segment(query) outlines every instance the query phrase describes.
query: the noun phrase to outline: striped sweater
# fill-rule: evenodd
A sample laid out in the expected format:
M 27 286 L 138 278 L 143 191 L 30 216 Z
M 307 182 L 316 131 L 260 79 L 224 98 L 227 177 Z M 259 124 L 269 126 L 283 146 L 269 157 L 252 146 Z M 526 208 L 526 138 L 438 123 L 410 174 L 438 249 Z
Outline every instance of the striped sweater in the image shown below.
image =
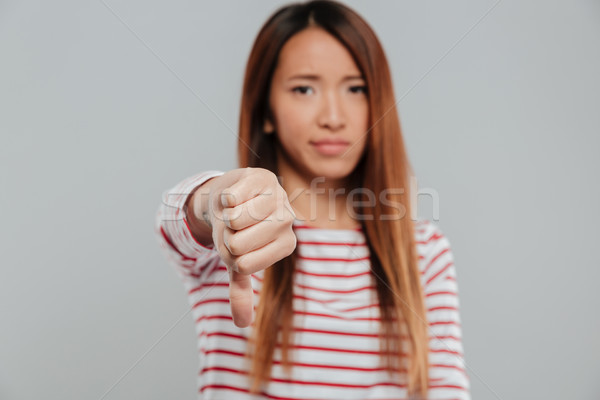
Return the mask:
M 333 399 L 406 399 L 406 388 L 381 367 L 379 351 L 379 311 L 374 278 L 370 266 L 369 251 L 363 230 L 310 228 L 297 219 L 294 223 L 298 258 L 294 283 L 294 341 L 291 354 L 293 362 L 292 376 L 286 375 L 281 367 L 279 346 L 275 349 L 271 380 L 264 388 L 261 395 L 249 395 L 247 378 L 248 364 L 244 355 L 252 327 L 240 328 L 234 325 L 231 315 L 228 294 L 228 272 L 218 253 L 212 246 L 206 247 L 195 241 L 190 232 L 183 207 L 186 199 L 193 189 L 210 178 L 224 173 L 220 171 L 206 171 L 189 177 L 163 193 L 162 202 L 156 214 L 155 233 L 163 253 L 183 282 L 192 310 L 198 342 L 199 370 L 197 379 L 199 399 L 279 399 L 284 400 Z M 449 241 L 434 222 L 420 219 L 415 225 L 419 265 L 424 290 L 430 339 L 429 344 L 430 376 L 429 399 L 470 399 L 469 378 L 464 363 L 456 273 Z M 257 306 L 264 270 L 251 275 L 255 304 Z

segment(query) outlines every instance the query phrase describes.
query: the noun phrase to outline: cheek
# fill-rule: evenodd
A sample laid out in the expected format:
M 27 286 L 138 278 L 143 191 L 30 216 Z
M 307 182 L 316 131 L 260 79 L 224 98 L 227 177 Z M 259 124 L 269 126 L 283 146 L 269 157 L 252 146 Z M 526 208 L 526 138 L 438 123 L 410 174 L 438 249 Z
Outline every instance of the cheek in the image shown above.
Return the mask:
M 368 122 L 369 112 L 369 105 L 368 100 L 365 98 L 353 104 L 353 112 L 352 114 L 356 119 L 359 124 L 362 123 L 362 125 L 366 126 Z
M 277 112 L 279 127 L 280 138 L 283 140 L 299 140 L 307 138 L 310 131 L 309 129 L 311 121 L 311 112 L 308 108 L 298 104 L 299 103 L 286 103 L 282 102 L 279 106 Z
M 352 123 L 355 128 L 354 132 L 355 136 L 355 140 L 357 141 L 356 147 L 357 149 L 356 156 L 360 157 L 367 144 L 369 134 L 369 130 L 371 127 L 369 123 L 369 112 L 368 103 L 365 99 L 363 104 L 356 103 L 352 113 L 350 114 L 352 119 Z
M 368 131 L 371 126 L 369 126 L 369 115 L 368 104 L 359 104 L 355 106 L 349 114 L 353 126 L 356 127 L 356 139 L 360 138 L 366 135 Z

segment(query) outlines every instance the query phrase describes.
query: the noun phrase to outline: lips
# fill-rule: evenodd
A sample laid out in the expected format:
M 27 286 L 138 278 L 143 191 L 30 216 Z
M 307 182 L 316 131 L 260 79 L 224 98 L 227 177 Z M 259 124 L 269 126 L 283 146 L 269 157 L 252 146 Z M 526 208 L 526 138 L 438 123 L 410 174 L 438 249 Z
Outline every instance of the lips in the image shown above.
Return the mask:
M 313 144 L 318 145 L 324 145 L 328 144 L 335 145 L 347 145 L 350 143 L 349 142 L 344 140 L 338 139 L 325 139 L 323 140 L 310 142 Z
M 318 153 L 322 154 L 320 155 L 333 156 L 338 155 L 344 152 L 348 147 L 350 143 L 346 141 L 339 139 L 328 139 L 324 140 L 310 142 Z

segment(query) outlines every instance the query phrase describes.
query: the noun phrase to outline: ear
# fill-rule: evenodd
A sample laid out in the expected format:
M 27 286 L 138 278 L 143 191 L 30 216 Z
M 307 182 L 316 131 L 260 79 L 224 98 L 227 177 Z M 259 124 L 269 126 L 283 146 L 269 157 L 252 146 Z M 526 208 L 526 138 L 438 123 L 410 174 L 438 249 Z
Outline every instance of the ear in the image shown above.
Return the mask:
M 270 119 L 266 118 L 264 123 L 263 130 L 266 134 L 270 134 L 274 132 L 274 128 L 272 123 L 271 123 Z

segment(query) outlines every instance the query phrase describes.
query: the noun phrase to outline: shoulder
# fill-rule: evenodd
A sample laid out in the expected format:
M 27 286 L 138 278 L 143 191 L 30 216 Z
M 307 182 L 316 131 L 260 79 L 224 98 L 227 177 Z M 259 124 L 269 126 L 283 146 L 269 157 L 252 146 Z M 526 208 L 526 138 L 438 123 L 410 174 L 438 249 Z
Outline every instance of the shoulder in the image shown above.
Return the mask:
M 414 225 L 416 242 L 419 249 L 419 253 L 424 255 L 432 250 L 432 248 L 441 246 L 442 245 L 449 247 L 450 245 L 449 241 L 437 223 L 426 219 L 422 219 L 415 221 Z
M 415 227 L 415 235 L 417 251 L 419 255 L 419 266 L 425 286 L 429 284 L 434 280 L 443 275 L 445 277 L 455 275 L 454 258 L 450 241 L 441 229 L 437 223 L 429 220 L 417 220 L 414 225 Z

